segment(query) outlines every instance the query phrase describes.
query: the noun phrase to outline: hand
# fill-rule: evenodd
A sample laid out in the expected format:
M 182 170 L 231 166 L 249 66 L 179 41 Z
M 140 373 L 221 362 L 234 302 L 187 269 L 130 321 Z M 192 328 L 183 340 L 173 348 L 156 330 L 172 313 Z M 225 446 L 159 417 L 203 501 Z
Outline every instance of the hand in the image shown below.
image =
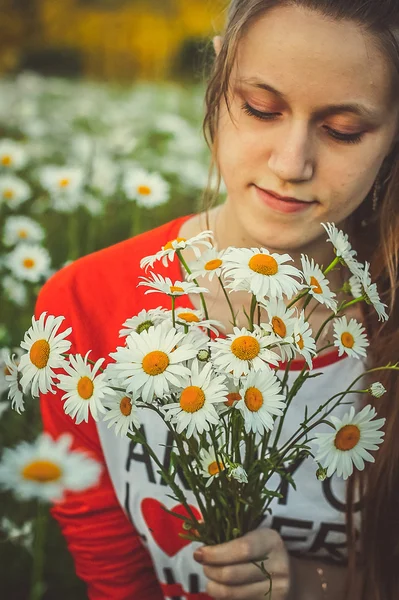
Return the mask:
M 207 587 L 207 593 L 217 600 L 265 600 L 265 595 L 269 588 L 269 582 L 259 568 L 252 561 L 259 563 L 263 561 L 265 568 L 271 576 L 273 584 L 272 593 L 272 600 L 287 600 L 290 586 L 290 560 L 283 541 L 279 534 L 273 530 L 265 528 L 259 528 L 233 541 L 213 546 L 205 546 L 197 550 L 194 554 L 195 560 L 203 565 L 205 575 L 209 580 Z

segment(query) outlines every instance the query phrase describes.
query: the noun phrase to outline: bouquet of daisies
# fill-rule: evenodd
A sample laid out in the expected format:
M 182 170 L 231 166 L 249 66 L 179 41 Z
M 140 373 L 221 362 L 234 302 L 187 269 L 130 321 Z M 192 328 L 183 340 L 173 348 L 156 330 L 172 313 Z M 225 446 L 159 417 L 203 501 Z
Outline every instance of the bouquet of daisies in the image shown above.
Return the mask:
M 338 405 L 347 403 L 347 396 L 354 393 L 371 394 L 377 398 L 386 391 L 377 380 L 364 390 L 363 376 L 386 369 L 399 370 L 397 364 L 366 369 L 343 391 L 320 399 L 320 405 L 313 412 L 303 406 L 303 418 L 291 436 L 284 436 L 284 423 L 290 406 L 309 378 L 324 375 L 312 371 L 314 358 L 329 347 L 362 361 L 366 359 L 368 342 L 364 326 L 354 319 L 348 319 L 345 313 L 350 306 L 363 302 L 374 305 L 380 320 L 387 320 L 387 313 L 369 274 L 369 265 L 359 263 L 346 234 L 329 223 L 325 228 L 335 251 L 335 259 L 324 269 L 303 254 L 301 270 L 289 264 L 292 257 L 269 252 L 263 248 L 231 248 L 219 253 L 212 243 L 212 232 L 206 231 L 189 240 L 179 238 L 168 243 L 157 253 L 142 260 L 141 266 L 145 271 L 139 285 L 147 287 L 146 293 L 162 293 L 170 298 L 170 307 L 142 311 L 125 322 L 120 333 L 126 342 L 110 354 L 111 362 L 103 369 L 104 357 L 93 363 L 89 357 L 69 354 L 71 327 L 59 333 L 63 317 L 42 313 L 27 332 L 21 346 L 24 352 L 17 363 L 12 357 L 8 359 L 10 398 L 17 411 L 23 410 L 24 394 L 35 396 L 58 388 L 63 391 L 64 409 L 77 423 L 88 420 L 90 413 L 95 420 L 106 419 L 117 435 L 124 435 L 145 446 L 168 485 L 173 498 L 185 506 L 186 514 L 175 514 L 183 521 L 184 537 L 210 545 L 231 540 L 259 526 L 281 489 L 271 486 L 272 475 L 279 473 L 280 481 L 295 484 L 288 467 L 306 456 L 315 460 L 315 477 L 322 479 L 336 473 L 346 479 L 355 468 L 362 469 L 382 441 L 384 419 L 376 419 L 376 410 L 369 405 L 356 414 L 352 406 L 341 420 L 332 414 Z M 167 425 L 174 443 L 170 463 L 167 467 L 162 464 L 140 429 L 142 411 L 153 411 Z M 233 333 L 224 336 L 222 325 L 209 317 L 206 301 L 207 288 L 198 284 L 198 277 L 218 280 L 230 311 Z M 340 303 L 328 280 L 328 273 L 343 266 L 352 274 L 344 288 L 353 295 Z M 246 291 L 250 297 L 245 311 L 246 326 L 238 327 L 230 293 Z M 180 261 L 185 281 L 174 281 L 155 272 L 159 260 L 166 267 L 174 260 Z M 308 318 L 318 303 L 324 304 L 330 314 L 318 331 L 312 332 Z M 176 308 L 176 297 L 198 293 L 202 310 Z M 199 511 L 193 511 L 176 477 L 183 474 L 195 497 Z M 295 378 L 289 377 L 292 360 L 301 357 L 304 365 Z M 191 248 L 197 259 L 188 265 L 183 255 L 185 248 Z M 332 324 L 333 338 L 323 344 L 323 331 Z

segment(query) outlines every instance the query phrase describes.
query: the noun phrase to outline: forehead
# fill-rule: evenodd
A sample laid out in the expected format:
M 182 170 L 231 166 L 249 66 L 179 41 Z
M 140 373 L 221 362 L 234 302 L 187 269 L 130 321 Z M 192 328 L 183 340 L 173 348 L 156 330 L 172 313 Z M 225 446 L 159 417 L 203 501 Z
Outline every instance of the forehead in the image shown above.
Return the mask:
M 232 74 L 232 82 L 255 79 L 265 81 L 282 92 L 288 98 L 308 106 L 341 103 L 345 101 L 359 101 L 383 111 L 390 108 L 392 101 L 392 73 L 388 60 L 379 48 L 375 39 L 363 32 L 359 26 L 352 22 L 327 19 L 317 12 L 299 7 L 288 6 L 275 8 L 251 24 L 238 46 L 236 59 Z

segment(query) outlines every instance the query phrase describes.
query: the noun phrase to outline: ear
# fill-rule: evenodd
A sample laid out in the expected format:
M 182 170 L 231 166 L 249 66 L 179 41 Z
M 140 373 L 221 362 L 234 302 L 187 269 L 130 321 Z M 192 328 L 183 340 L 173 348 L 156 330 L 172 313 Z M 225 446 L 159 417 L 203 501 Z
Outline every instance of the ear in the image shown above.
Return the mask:
M 221 36 L 215 36 L 213 39 L 213 44 L 216 55 L 217 56 L 219 55 L 223 42 L 223 40 Z

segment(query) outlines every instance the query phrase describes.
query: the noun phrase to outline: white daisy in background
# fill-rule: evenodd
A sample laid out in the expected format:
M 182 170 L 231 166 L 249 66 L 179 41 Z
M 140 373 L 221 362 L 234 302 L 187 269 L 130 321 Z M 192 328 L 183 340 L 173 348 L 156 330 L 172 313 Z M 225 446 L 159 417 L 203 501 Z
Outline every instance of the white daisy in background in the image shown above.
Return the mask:
M 79 206 L 82 202 L 83 189 L 85 174 L 82 168 L 73 166 L 62 166 L 48 165 L 41 168 L 38 174 L 40 184 L 50 195 L 53 208 L 61 212 L 70 212 Z
M 240 410 L 244 419 L 246 433 L 252 431 L 262 434 L 266 431 L 272 431 L 274 424 L 274 420 L 276 416 L 281 416 L 285 407 L 285 396 L 281 394 L 281 385 L 275 374 L 269 367 L 259 372 L 251 372 L 245 380 L 243 386 L 240 391 L 241 399 L 235 406 L 236 409 Z
M 192 249 L 197 259 L 201 256 L 201 251 L 199 247 L 203 246 L 208 249 L 212 248 L 212 243 L 208 240 L 213 239 L 213 232 L 208 230 L 202 232 L 199 234 L 188 239 L 179 237 L 169 241 L 154 255 L 143 258 L 140 263 L 140 268 L 146 270 L 150 267 L 153 267 L 154 263 L 160 260 L 164 266 L 167 267 L 169 262 L 173 262 L 177 250 L 183 250 L 187 248 Z
M 0 465 L 0 485 L 4 488 L 12 491 L 22 499 L 38 499 L 44 501 L 62 501 L 65 492 L 80 492 L 98 484 L 102 469 L 101 465 L 83 452 L 71 451 L 72 437 L 66 434 L 53 441 L 50 436 L 43 434 L 33 443 L 22 442 L 13 449 L 8 448 L 4 451 Z
M 297 353 L 304 357 L 310 369 L 313 367 L 312 359 L 316 353 L 316 343 L 314 339 L 310 325 L 306 320 L 303 312 L 296 318 L 294 329 L 294 344 Z
M 7 518 L 3 517 L 0 522 L 0 531 L 2 531 L 7 541 L 16 544 L 25 548 L 26 550 L 31 551 L 33 543 L 33 522 L 31 521 L 26 522 L 20 527 L 18 526 Z
M 9 389 L 8 395 L 8 399 L 11 400 L 11 408 L 20 414 L 25 411 L 23 388 L 22 390 L 21 379 L 22 375 L 18 368 L 20 361 L 19 357 L 14 354 L 12 356 L 8 356 L 5 361 L 5 381 Z
M 210 424 L 216 425 L 220 422 L 215 406 L 218 403 L 224 403 L 227 390 L 224 376 L 216 375 L 212 369 L 212 364 L 206 363 L 200 371 L 200 365 L 197 361 L 193 361 L 191 368 L 191 373 L 189 378 L 181 384 L 182 388 L 179 395 L 179 401 L 169 403 L 163 406 L 161 410 L 165 416 L 165 420 L 170 420 L 176 427 L 177 433 L 182 433 L 185 429 L 187 438 L 192 436 L 196 432 L 199 434 L 210 429 Z
M 386 392 L 387 391 L 381 382 L 374 382 L 374 383 L 370 385 L 369 392 L 372 396 L 378 399 L 382 397 Z
M 374 462 L 374 458 L 369 451 L 376 451 L 383 440 L 384 432 L 378 430 L 385 424 L 385 418 L 373 420 L 376 415 L 376 410 L 369 405 L 355 415 L 354 407 L 340 419 L 334 416 L 329 416 L 335 431 L 328 433 L 315 434 L 318 446 L 318 450 L 315 456 L 315 460 L 323 465 L 327 472 L 327 476 L 331 477 L 334 472 L 345 480 L 353 473 L 353 464 L 359 470 L 363 470 L 365 461 Z
M 363 289 L 358 276 L 354 275 L 353 274 L 350 278 L 348 284 L 349 282 L 350 291 L 354 299 L 360 298 L 363 294 Z
M 349 241 L 347 234 L 340 230 L 332 223 L 320 223 L 326 231 L 328 235 L 328 241 L 332 243 L 337 257 L 340 257 L 348 266 L 357 263 L 356 257 L 357 253 L 352 247 Z
M 23 281 L 27 281 L 35 283 L 49 276 L 50 262 L 51 260 L 48 251 L 40 245 L 21 243 L 14 248 L 9 254 L 5 256 L 4 261 L 5 266 L 9 269 L 14 277 Z
M 49 392 L 55 393 L 52 387 L 57 376 L 52 369 L 65 368 L 67 362 L 63 355 L 68 352 L 71 346 L 71 342 L 65 338 L 72 332 L 72 328 L 67 329 L 61 333 L 57 333 L 64 318 L 63 316 L 56 317 L 43 312 L 37 320 L 32 316 L 32 325 L 25 334 L 24 339 L 20 344 L 22 349 L 26 350 L 26 354 L 23 354 L 20 359 L 19 370 L 22 374 L 21 384 L 24 392 L 26 392 L 30 383 L 32 387 L 31 392 L 34 397 L 38 397 L 39 391 L 43 394 Z
M 177 308 L 175 312 L 176 318 L 176 328 L 179 329 L 183 328 L 183 331 L 186 327 L 193 328 L 197 328 L 208 329 L 218 335 L 220 331 L 225 329 L 224 325 L 219 321 L 210 319 L 206 319 L 202 310 L 195 310 L 188 308 Z M 170 319 L 171 317 L 171 311 L 170 313 Z
M 329 283 L 325 277 L 320 267 L 315 263 L 313 258 L 309 259 L 306 255 L 301 255 L 302 268 L 305 282 L 310 288 L 309 292 L 317 301 L 326 306 L 334 312 L 337 310 L 336 294 L 330 290 Z
M 139 394 L 144 402 L 153 402 L 154 395 L 161 398 L 170 393 L 170 385 L 179 386 L 182 380 L 191 373 L 182 363 L 195 357 L 197 352 L 193 346 L 182 341 L 186 334 L 177 332 L 166 322 L 138 334 L 134 331 L 126 337 L 126 347 L 119 347 L 110 355 L 116 362 L 108 367 L 107 371 L 119 381 L 120 387 L 125 388 L 127 394 L 132 394 L 134 398 Z M 182 343 L 176 348 L 181 341 Z
M 123 392 L 117 390 L 112 398 L 106 399 L 103 404 L 109 410 L 103 418 L 104 421 L 109 421 L 108 428 L 113 427 L 116 435 L 124 437 L 127 435 L 128 431 L 132 431 L 135 428 L 139 428 L 140 424 L 137 407 L 132 399 Z
M 219 476 L 219 475 L 226 467 L 222 460 L 216 460 L 215 452 L 211 447 L 208 451 L 202 448 L 199 455 L 202 469 L 201 472 L 204 478 L 208 479 L 206 486 L 207 487 L 211 484 L 215 477 Z M 220 456 L 217 458 L 221 458 Z
M 302 278 L 301 272 L 297 268 L 284 263 L 294 260 L 287 254 L 270 254 L 265 248 L 229 248 L 224 255 L 223 272 L 226 278 L 230 279 L 226 287 L 234 291 L 245 290 L 255 295 L 258 301 L 262 301 L 267 297 L 275 297 L 282 298 L 284 294 L 291 298 L 303 286 L 294 277 Z
M 358 276 L 359 282 L 363 291 L 361 295 L 365 295 L 367 304 L 373 305 L 378 315 L 379 321 L 385 321 L 388 319 L 388 315 L 386 312 L 387 304 L 382 303 L 377 289 L 377 285 L 373 283 L 369 271 L 370 265 L 367 261 L 364 266 L 362 264 Z
M 28 184 L 20 178 L 13 175 L 0 175 L 0 205 L 3 203 L 13 210 L 17 208 L 31 197 L 32 191 Z
M 261 323 L 261 328 L 266 334 L 275 336 L 279 342 L 278 347 L 282 360 L 290 360 L 295 355 L 294 338 L 294 331 L 296 318 L 292 316 L 296 313 L 296 309 L 292 308 L 288 309 L 285 303 L 282 299 L 272 298 L 260 305 L 265 309 L 268 315 L 269 323 Z
M 359 322 L 352 318 L 348 323 L 347 316 L 342 317 L 334 320 L 333 326 L 335 339 L 334 344 L 339 350 L 339 356 L 341 356 L 345 353 L 349 356 L 356 358 L 365 357 L 367 356 L 366 349 L 369 345 L 365 329 Z
M 22 169 L 26 164 L 28 159 L 25 144 L 11 139 L 0 140 L 0 169 L 13 171 Z
M 233 334 L 228 334 L 224 340 L 220 338 L 209 342 L 209 346 L 211 350 L 211 360 L 216 370 L 225 373 L 231 373 L 235 379 L 239 379 L 241 376 L 246 375 L 252 370 L 258 371 L 267 369 L 267 363 L 278 366 L 280 357 L 273 351 L 268 348 L 269 342 L 266 336 L 262 335 L 262 330 L 256 326 L 253 333 L 245 328 L 234 327 Z
M 149 328 L 159 324 L 167 318 L 168 311 L 160 306 L 157 308 L 148 310 L 144 309 L 134 316 L 126 320 L 123 325 L 123 329 L 120 330 L 119 337 L 124 337 L 128 335 L 132 332 L 135 332 L 139 334 L 143 331 L 148 330 Z
M 44 230 L 38 223 L 29 217 L 21 216 L 10 216 L 5 223 L 3 237 L 3 241 L 6 246 L 15 245 L 21 242 L 36 243 L 40 243 L 44 238 Z
M 5 377 L 10 374 L 9 369 L 7 363 L 10 359 L 10 349 L 6 347 L 0 348 L 0 396 L 4 391 L 8 390 L 8 384 L 6 381 Z
M 204 251 L 197 260 L 190 263 L 188 265 L 190 269 L 191 273 L 188 277 L 189 281 L 195 279 L 198 277 L 207 277 L 211 282 L 214 277 L 220 278 L 222 274 L 223 259 L 224 251 L 218 252 L 214 247 Z
M 136 170 L 128 171 L 125 175 L 122 186 L 126 196 L 129 200 L 133 200 L 137 202 L 138 206 L 149 208 L 160 206 L 168 202 L 170 195 L 170 185 L 157 173 L 150 173 L 141 168 Z
M 18 306 L 22 307 L 26 306 L 28 299 L 28 295 L 26 286 L 22 282 L 15 279 L 9 275 L 4 275 L 1 282 L 3 291 L 5 295 L 10 301 Z
M 68 375 L 60 374 L 58 377 L 59 383 L 57 387 L 66 392 L 60 400 L 65 400 L 64 405 L 64 412 L 79 424 L 83 421 L 88 422 L 90 413 L 95 421 L 99 421 L 99 413 L 105 413 L 106 411 L 102 403 L 105 397 L 114 395 L 114 391 L 109 387 L 107 378 L 104 373 L 99 373 L 101 366 L 105 359 L 102 358 L 96 361 L 94 365 L 88 364 L 88 359 L 89 351 L 84 358 L 78 354 L 75 355 L 69 354 L 69 363 L 64 368 Z
M 94 216 L 98 216 L 103 214 L 105 206 L 105 203 L 104 199 L 99 198 L 85 191 L 80 197 L 80 204 L 90 215 Z
M 94 157 L 91 166 L 89 185 L 103 195 L 108 197 L 115 194 L 120 174 L 120 169 L 118 163 L 114 161 L 108 156 L 105 154 L 99 154 Z
M 210 291 L 206 288 L 197 286 L 195 283 L 178 281 L 172 282 L 170 278 L 166 278 L 151 272 L 152 279 L 140 277 L 143 281 L 139 282 L 137 286 L 145 286 L 151 288 L 145 292 L 145 294 L 154 293 L 162 293 L 172 297 L 176 297 L 189 294 L 202 293 L 207 293 Z

